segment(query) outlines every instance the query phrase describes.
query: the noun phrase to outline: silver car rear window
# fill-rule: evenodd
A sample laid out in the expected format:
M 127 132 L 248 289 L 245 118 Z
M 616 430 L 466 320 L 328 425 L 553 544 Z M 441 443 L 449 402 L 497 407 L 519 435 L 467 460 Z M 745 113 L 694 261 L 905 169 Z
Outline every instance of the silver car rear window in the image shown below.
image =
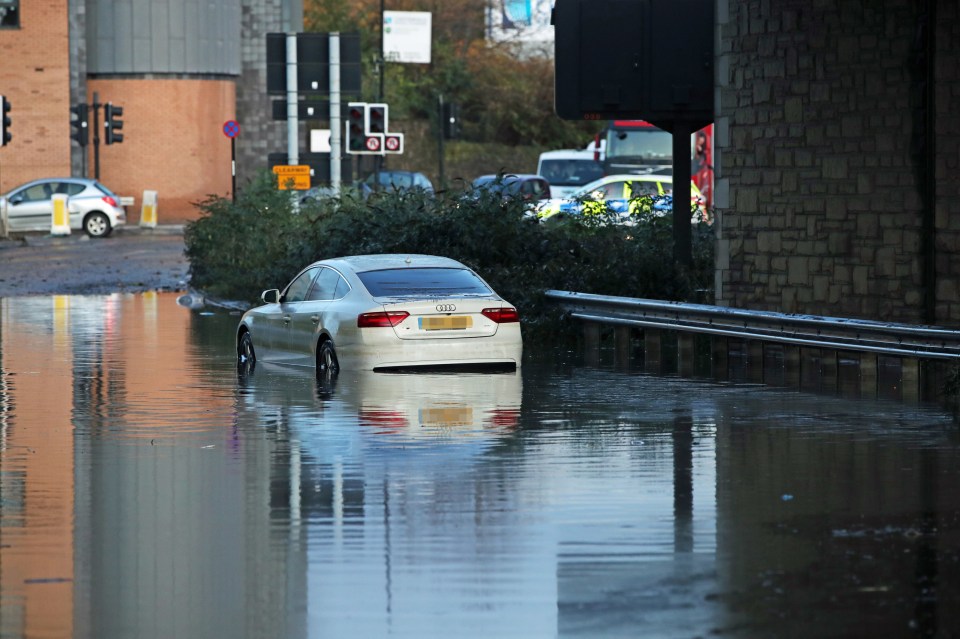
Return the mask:
M 472 271 L 455 268 L 403 268 L 361 272 L 356 274 L 372 296 L 377 297 L 415 296 L 420 297 L 467 295 L 491 295 L 492 291 Z

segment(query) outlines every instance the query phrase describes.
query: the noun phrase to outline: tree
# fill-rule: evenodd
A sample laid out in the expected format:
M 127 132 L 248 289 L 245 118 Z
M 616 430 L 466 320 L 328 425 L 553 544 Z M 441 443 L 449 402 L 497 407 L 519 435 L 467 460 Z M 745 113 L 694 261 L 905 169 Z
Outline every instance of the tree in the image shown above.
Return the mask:
M 595 123 L 580 123 L 561 120 L 553 110 L 553 59 L 518 57 L 508 44 L 489 44 L 485 39 L 485 11 L 488 0 L 390 0 L 388 9 L 399 11 L 429 11 L 432 15 L 432 62 L 428 65 L 387 63 L 384 81 L 386 98 L 390 105 L 392 118 L 437 119 L 438 96 L 461 104 L 464 138 L 469 141 L 561 147 L 584 146 L 599 126 Z M 305 24 L 308 31 L 327 32 L 360 32 L 363 55 L 364 99 L 372 101 L 380 98 L 377 72 L 380 42 L 380 0 L 305 0 Z

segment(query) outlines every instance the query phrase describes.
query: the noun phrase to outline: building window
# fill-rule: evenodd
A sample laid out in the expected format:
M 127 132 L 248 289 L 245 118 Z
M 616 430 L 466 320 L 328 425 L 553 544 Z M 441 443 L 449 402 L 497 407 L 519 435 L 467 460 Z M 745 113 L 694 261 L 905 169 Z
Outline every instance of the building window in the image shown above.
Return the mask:
M 20 0 L 0 0 L 0 28 L 19 28 L 20 24 L 19 13 L 19 8 Z

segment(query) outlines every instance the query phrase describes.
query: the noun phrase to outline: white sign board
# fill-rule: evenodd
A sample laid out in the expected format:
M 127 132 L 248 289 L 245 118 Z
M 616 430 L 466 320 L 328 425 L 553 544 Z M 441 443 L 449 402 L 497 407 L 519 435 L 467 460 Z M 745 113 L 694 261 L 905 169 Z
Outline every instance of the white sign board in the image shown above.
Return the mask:
M 330 139 L 331 133 L 330 129 L 310 129 L 310 152 L 315 153 L 331 153 L 331 143 Z
M 428 12 L 398 11 L 383 11 L 383 54 L 386 61 L 392 62 L 429 64 L 431 60 L 432 22 L 432 14 Z

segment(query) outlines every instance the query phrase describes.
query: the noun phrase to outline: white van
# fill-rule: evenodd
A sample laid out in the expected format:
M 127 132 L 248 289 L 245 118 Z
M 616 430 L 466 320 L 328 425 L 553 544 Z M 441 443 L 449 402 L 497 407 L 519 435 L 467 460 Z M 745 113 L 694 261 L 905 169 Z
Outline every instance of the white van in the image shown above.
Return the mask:
M 591 150 L 575 150 L 571 149 L 544 152 L 539 157 L 537 173 L 545 178 L 550 183 L 552 198 L 566 199 L 580 187 L 603 176 L 602 162 L 595 160 L 595 153 Z

